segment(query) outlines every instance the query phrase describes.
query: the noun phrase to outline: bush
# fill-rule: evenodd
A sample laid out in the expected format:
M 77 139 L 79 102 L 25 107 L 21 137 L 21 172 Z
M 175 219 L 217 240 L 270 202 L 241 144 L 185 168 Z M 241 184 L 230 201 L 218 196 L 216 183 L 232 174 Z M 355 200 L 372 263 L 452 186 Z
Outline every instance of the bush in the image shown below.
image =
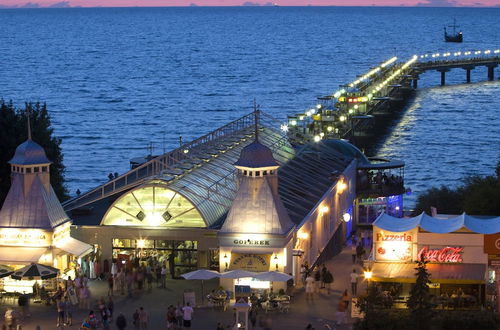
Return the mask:
M 487 311 L 458 311 L 436 310 L 430 322 L 429 330 L 481 330 L 485 329 L 492 330 L 500 330 L 500 314 Z M 413 321 L 409 310 L 394 310 L 378 310 L 370 313 L 363 319 L 356 322 L 353 329 L 358 330 L 410 330 L 417 329 L 418 325 Z

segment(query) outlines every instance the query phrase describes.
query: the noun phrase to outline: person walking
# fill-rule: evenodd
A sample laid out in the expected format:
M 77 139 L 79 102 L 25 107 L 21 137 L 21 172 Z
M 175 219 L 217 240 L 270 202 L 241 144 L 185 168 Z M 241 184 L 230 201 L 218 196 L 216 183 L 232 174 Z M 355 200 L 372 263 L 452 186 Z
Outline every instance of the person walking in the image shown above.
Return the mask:
M 186 307 L 185 305 L 182 309 L 183 315 L 183 325 L 185 329 L 190 329 L 191 327 L 192 315 L 194 311 L 189 302 L 187 302 Z
M 348 294 L 348 290 L 346 288 L 343 294 L 340 299 L 345 303 L 346 307 L 347 308 L 348 308 L 350 300 L 350 298 Z
M 69 298 L 66 294 L 64 301 L 64 309 L 65 319 L 64 324 L 68 326 L 72 326 L 72 319 L 73 309 L 73 305 L 69 299 Z
M 112 297 L 112 296 L 109 296 L 107 306 L 108 312 L 109 310 L 109 314 L 110 322 L 113 318 L 114 304 Z
M 357 284 L 359 275 L 357 274 L 355 269 L 354 268 L 351 274 L 350 273 L 351 290 L 352 295 L 355 296 L 357 295 Z
M 170 305 L 167 309 L 166 317 L 167 325 L 167 329 L 175 329 L 177 324 L 176 319 L 175 307 L 172 305 Z
M 17 322 L 18 316 L 16 312 L 12 307 L 8 307 L 4 315 L 5 323 L 8 330 L 15 329 L 17 326 Z
M 137 330 L 141 329 L 140 328 L 139 314 L 139 310 L 137 309 L 136 309 L 132 316 L 133 320 L 134 329 Z
M 149 321 L 149 315 L 147 311 L 145 311 L 143 307 L 140 307 L 139 312 L 139 318 L 140 330 L 146 330 L 148 329 Z
M 182 307 L 178 301 L 175 311 L 177 324 L 177 328 L 182 329 L 183 325 L 183 314 Z
M 313 299 L 314 288 L 315 286 L 315 281 L 311 274 L 309 274 L 305 281 L 306 300 L 309 299 Z
M 167 269 L 165 265 L 163 263 L 161 270 L 161 288 L 166 288 L 166 283 Z
M 356 263 L 357 249 L 356 245 L 354 241 L 354 239 L 351 245 L 351 248 L 352 262 L 354 264 Z
M 336 321 L 337 325 L 343 325 L 346 321 L 346 311 L 347 309 L 344 301 L 340 300 L 338 304 L 337 310 Z
M 108 278 L 108 296 L 113 296 L 114 291 L 114 287 L 115 277 L 114 275 L 110 275 Z
M 323 264 L 321 270 L 321 288 L 325 288 L 325 277 L 328 271 L 325 265 L 326 264 Z
M 121 313 L 120 313 L 117 318 L 116 321 L 116 325 L 119 330 L 124 330 L 126 328 L 127 324 L 127 322 L 125 316 Z
M 64 309 L 65 311 L 65 306 L 64 302 L 60 299 L 58 299 L 56 300 L 57 318 L 57 327 L 61 327 L 64 326 L 65 318 L 65 314 Z

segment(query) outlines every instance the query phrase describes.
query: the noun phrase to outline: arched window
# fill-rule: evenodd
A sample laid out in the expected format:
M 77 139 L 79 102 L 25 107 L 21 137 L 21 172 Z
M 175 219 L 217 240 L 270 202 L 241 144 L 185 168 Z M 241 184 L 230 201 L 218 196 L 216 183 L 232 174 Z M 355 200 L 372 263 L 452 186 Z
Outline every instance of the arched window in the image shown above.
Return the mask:
M 103 225 L 133 226 L 154 227 L 207 227 L 200 213 L 190 201 L 182 195 L 177 192 L 170 189 L 161 183 L 148 184 L 126 193 L 116 200 L 108 210 L 101 223 Z

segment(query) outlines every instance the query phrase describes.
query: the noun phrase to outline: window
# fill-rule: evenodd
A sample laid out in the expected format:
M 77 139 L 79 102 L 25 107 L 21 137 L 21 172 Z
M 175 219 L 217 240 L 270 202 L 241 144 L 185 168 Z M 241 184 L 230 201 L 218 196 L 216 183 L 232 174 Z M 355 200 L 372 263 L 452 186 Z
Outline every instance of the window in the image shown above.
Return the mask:
M 31 173 L 31 168 L 26 168 L 26 173 Z
M 42 172 L 47 172 L 48 167 L 47 166 L 43 166 L 42 168 Z
M 39 167 L 34 167 L 34 172 L 37 173 L 39 172 Z
M 102 222 L 103 225 L 138 226 L 153 227 L 207 227 L 201 215 L 191 201 L 175 191 L 169 189 L 162 183 L 156 183 L 156 182 L 128 192 L 119 197 L 108 210 Z M 140 217 L 136 216 L 140 214 Z
M 258 176 L 256 177 L 260 176 L 260 171 L 256 171 L 256 175 L 254 176 Z
M 266 176 L 267 175 L 267 171 L 263 171 L 263 176 Z
M 243 174 L 246 175 L 247 175 L 247 170 L 244 170 Z

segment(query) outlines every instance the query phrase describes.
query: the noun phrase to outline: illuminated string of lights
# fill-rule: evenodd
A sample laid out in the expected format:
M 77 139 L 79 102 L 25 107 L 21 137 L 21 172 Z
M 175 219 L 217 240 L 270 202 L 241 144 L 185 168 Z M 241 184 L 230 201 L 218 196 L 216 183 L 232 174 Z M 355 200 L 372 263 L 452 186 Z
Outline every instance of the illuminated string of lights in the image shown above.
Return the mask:
M 395 56 L 388 60 L 382 63 L 382 64 L 371 70 L 356 80 L 350 83 L 348 87 L 354 87 L 360 83 L 366 80 L 379 72 L 384 68 L 390 65 L 399 59 Z M 346 89 L 343 89 L 336 91 L 333 95 L 334 98 L 338 98 L 342 95 L 346 93 Z
M 376 86 L 371 92 L 372 93 L 368 94 L 368 98 L 370 99 L 372 98 L 374 93 L 378 92 L 390 82 L 398 76 L 412 64 L 417 61 L 418 57 L 417 55 L 414 55 L 410 60 L 405 63 L 398 69 L 394 72 L 386 79 L 381 83 Z
M 419 58 L 423 59 L 424 58 L 431 58 L 448 57 L 452 57 L 478 55 L 489 55 L 493 53 L 494 54 L 500 54 L 500 49 L 496 49 L 494 50 L 483 50 L 485 51 L 478 50 L 474 51 L 454 52 L 453 53 L 449 52 L 442 53 L 424 54 L 419 56 Z

